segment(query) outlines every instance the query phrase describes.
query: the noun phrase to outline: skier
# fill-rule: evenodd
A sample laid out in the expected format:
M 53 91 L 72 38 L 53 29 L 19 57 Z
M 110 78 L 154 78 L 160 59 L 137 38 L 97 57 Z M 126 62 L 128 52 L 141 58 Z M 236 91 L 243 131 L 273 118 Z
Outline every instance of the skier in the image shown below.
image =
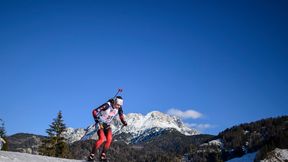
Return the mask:
M 4 139 L 1 137 L 0 138 L 0 150 L 2 150 L 3 145 L 6 143 Z
M 111 99 L 107 102 L 97 108 L 95 108 L 92 112 L 95 122 L 95 126 L 98 126 L 99 128 L 97 132 L 99 138 L 97 140 L 92 148 L 92 152 L 90 154 L 88 158 L 88 161 L 93 161 L 95 157 L 96 150 L 98 150 L 105 140 L 106 137 L 106 142 L 100 156 L 100 161 L 105 161 L 107 160 L 106 155 L 107 150 L 110 148 L 110 145 L 112 141 L 112 131 L 110 125 L 113 118 L 118 114 L 121 121 L 124 126 L 127 126 L 127 123 L 124 118 L 122 107 L 123 103 L 123 99 L 121 96 L 117 96 L 115 99 Z

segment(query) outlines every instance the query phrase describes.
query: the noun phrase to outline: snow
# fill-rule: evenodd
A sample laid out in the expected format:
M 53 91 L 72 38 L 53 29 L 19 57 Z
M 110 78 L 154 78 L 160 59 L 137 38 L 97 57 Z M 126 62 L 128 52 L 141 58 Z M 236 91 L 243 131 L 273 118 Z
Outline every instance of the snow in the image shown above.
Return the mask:
M 215 145 L 221 147 L 219 148 L 223 148 L 223 144 L 221 139 L 215 139 L 217 140 L 212 140 L 207 143 L 202 144 L 201 146 L 211 145 Z
M 78 160 L 64 159 L 51 157 L 36 155 L 29 154 L 25 153 L 13 152 L 4 151 L 0 151 L 0 162 L 53 162 L 85 162 L 82 160 Z
M 218 139 L 214 140 L 207 142 L 212 145 L 217 145 L 221 147 L 223 147 L 223 143 L 222 143 L 221 139 Z
M 158 128 L 154 130 L 160 130 L 173 128 L 180 132 L 181 133 L 188 136 L 199 134 L 197 130 L 190 128 L 184 125 L 180 118 L 175 116 L 170 115 L 157 111 L 153 111 L 145 115 L 143 115 L 139 113 L 132 113 L 125 115 L 125 118 L 128 124 L 128 126 L 123 128 L 121 123 L 117 117 L 114 119 L 111 125 L 112 130 L 114 135 L 118 135 L 122 133 L 126 133 L 132 135 L 131 140 L 134 139 L 138 137 L 148 130 L 150 130 L 156 128 Z M 85 133 L 84 129 L 82 128 L 75 129 L 71 128 L 68 128 L 64 134 L 63 136 L 67 139 L 69 143 L 72 143 L 81 139 L 81 138 Z M 91 125 L 88 130 L 91 131 L 92 127 L 92 125 Z M 97 136 L 92 138 L 96 140 Z
M 243 156 L 238 158 L 234 158 L 226 162 L 253 162 L 255 158 L 257 152 L 253 152 L 255 153 L 250 153 L 246 154 Z
M 267 158 L 263 160 L 260 161 L 262 162 L 270 162 L 281 161 L 285 162 L 283 161 L 288 161 L 288 149 L 281 149 L 277 148 L 275 149 L 270 153 L 268 154 L 268 158 Z
M 122 129 L 119 121 L 114 123 L 112 126 L 113 134 L 117 135 L 118 134 L 125 133 L 130 134 L 133 136 L 131 140 L 135 139 L 142 135 L 143 137 L 143 133 L 144 133 L 153 129 L 154 130 L 162 131 L 164 129 L 169 129 L 173 128 L 185 135 L 194 135 L 199 134 L 199 132 L 195 130 L 185 126 L 182 121 L 178 117 L 170 115 L 157 111 L 153 111 L 145 115 L 133 113 L 125 115 L 125 118 L 128 124 L 128 126 Z
M 268 153 L 268 157 L 266 159 L 259 161 L 262 162 L 281 162 L 288 161 L 288 149 L 281 149 L 277 148 L 272 151 L 273 152 Z M 253 152 L 255 153 L 249 153 L 244 155 L 244 156 L 237 158 L 232 159 L 226 162 L 253 162 L 255 158 L 257 152 Z
M 245 135 L 251 133 L 249 131 L 245 130 L 244 133 Z
M 82 138 L 85 133 L 85 130 L 82 128 L 75 129 L 70 127 L 68 128 L 65 129 L 67 130 L 63 133 L 63 137 L 68 140 L 68 143 L 72 143 L 76 141 L 77 141 Z

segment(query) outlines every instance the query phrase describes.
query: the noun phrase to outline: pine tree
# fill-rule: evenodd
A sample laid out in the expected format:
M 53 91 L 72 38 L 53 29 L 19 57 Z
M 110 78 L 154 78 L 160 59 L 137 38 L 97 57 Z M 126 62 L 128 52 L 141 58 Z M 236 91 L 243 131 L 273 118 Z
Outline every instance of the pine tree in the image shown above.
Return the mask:
M 62 113 L 63 112 L 59 111 L 57 117 L 58 118 L 53 119 L 52 125 L 51 123 L 49 126 L 51 128 L 46 129 L 46 133 L 48 134 L 48 138 L 42 140 L 42 144 L 39 149 L 40 154 L 49 156 L 66 158 L 70 158 L 69 146 L 68 145 L 66 142 L 65 138 L 62 135 L 66 128 L 66 126 L 64 123 Z
M 8 149 L 8 142 L 6 136 L 5 124 L 3 120 L 1 118 L 0 121 L 0 137 L 5 140 L 5 142 L 7 143 L 3 144 L 3 146 L 1 150 L 7 151 Z

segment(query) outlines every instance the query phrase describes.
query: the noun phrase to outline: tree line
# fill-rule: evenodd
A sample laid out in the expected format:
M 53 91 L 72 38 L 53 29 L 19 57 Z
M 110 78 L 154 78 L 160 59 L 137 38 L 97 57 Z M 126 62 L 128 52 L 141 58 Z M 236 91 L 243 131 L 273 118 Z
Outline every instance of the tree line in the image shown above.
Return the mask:
M 4 144 L 3 142 L 3 147 L 0 149 L 6 151 L 8 150 L 8 142 L 6 134 L 5 125 L 4 121 L 1 119 L 0 120 L 0 136 L 5 142 Z

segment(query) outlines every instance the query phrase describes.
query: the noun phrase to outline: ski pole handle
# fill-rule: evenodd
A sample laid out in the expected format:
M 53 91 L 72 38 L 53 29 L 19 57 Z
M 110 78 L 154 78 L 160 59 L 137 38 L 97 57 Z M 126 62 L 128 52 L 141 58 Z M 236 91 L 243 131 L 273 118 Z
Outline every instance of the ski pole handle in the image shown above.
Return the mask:
M 114 96 L 113 98 L 115 99 L 118 94 L 124 90 L 120 88 L 119 88 L 117 92 Z

